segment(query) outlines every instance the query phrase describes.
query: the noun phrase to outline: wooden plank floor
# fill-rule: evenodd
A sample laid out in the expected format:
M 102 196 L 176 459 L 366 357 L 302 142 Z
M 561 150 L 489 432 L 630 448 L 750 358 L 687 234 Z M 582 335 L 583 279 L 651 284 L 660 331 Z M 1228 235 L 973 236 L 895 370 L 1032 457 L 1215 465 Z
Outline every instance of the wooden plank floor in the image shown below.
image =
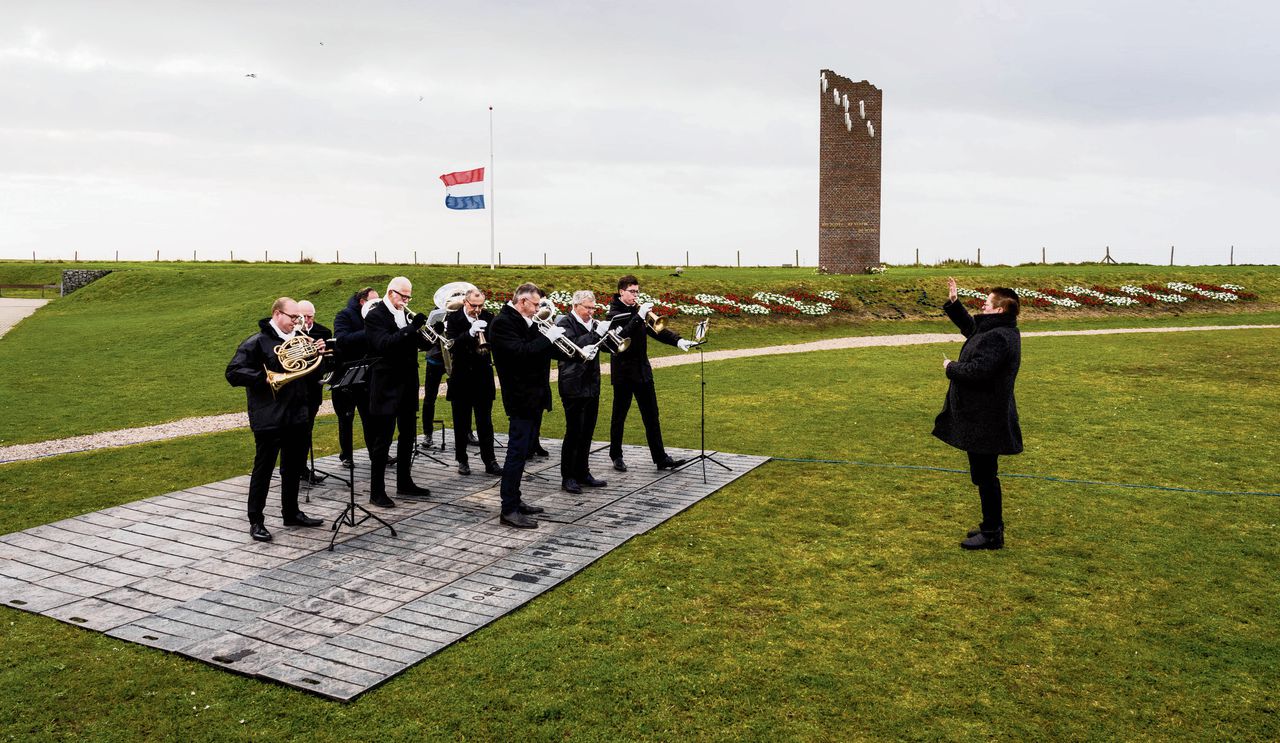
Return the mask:
M 246 517 L 247 475 L 114 507 L 0 537 L 0 602 L 120 638 L 185 655 L 234 672 L 277 681 L 334 699 L 349 700 L 561 583 L 625 541 L 658 525 L 768 460 L 764 457 L 717 453 L 714 457 L 732 470 L 706 463 L 694 463 L 674 473 L 655 470 L 644 447 L 624 447 L 629 473 L 614 472 L 604 445 L 591 456 L 592 471 L 610 484 L 575 496 L 560 489 L 558 441 L 544 440 L 552 456 L 530 461 L 522 488 L 524 501 L 546 508 L 537 530 L 517 530 L 498 524 L 499 478 L 483 474 L 472 451 L 473 475 L 458 476 L 450 452 L 436 455 L 445 467 L 425 457 L 414 458 L 414 478 L 432 492 L 422 499 L 397 498 L 397 508 L 383 509 L 367 505 L 369 471 L 365 451 L 356 452 L 355 500 L 395 527 L 396 537 L 375 521 L 340 528 L 335 549 L 329 550 L 332 523 L 348 500 L 348 487 L 334 478 L 303 493 L 303 511 L 326 520 L 326 528 L 284 528 L 278 515 L 278 479 L 272 483 L 267 522 L 275 541 L 260 544 L 248 538 Z M 317 468 L 345 476 L 335 456 L 317 460 Z M 697 453 L 670 449 L 676 459 Z

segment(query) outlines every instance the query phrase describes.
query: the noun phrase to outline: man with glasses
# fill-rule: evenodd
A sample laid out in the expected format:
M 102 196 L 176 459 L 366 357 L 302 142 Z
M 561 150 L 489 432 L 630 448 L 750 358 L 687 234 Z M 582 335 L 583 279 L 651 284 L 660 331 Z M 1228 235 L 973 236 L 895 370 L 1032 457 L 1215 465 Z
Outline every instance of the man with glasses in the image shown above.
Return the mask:
M 398 432 L 396 470 L 398 495 L 427 496 L 431 491 L 415 484 L 411 475 L 412 452 L 416 436 L 419 382 L 418 369 L 418 352 L 431 346 L 420 331 L 427 318 L 425 313 L 415 314 L 410 322 L 405 309 L 412 298 L 412 283 L 403 276 L 390 280 L 385 296 L 370 309 L 365 318 L 365 332 L 371 353 L 379 358 L 370 365 L 369 399 L 370 427 L 369 453 L 371 466 L 370 503 L 383 507 L 394 507 L 395 503 L 386 493 L 385 474 L 392 437 Z
M 623 459 L 622 442 L 626 419 L 633 397 L 640 411 L 651 456 L 658 469 L 675 469 L 687 460 L 674 460 L 665 450 L 662 439 L 653 373 L 647 354 L 647 340 L 649 336 L 687 352 L 694 346 L 693 342 L 683 339 L 673 331 L 665 328 L 657 333 L 644 321 L 653 308 L 652 303 L 639 303 L 639 281 L 634 275 L 625 275 L 618 280 L 618 291 L 611 303 L 607 317 L 622 336 L 631 339 L 628 350 L 612 355 L 610 379 L 614 392 L 610 432 L 610 456 L 617 471 L 626 472 L 628 468 Z
M 331 362 L 327 361 L 318 371 L 303 378 L 308 390 L 308 408 L 309 412 L 308 431 L 308 451 L 313 447 L 314 423 L 323 399 L 323 386 L 321 381 Z M 298 303 L 302 318 L 300 331 L 310 337 L 328 342 L 333 338 L 333 331 L 315 321 L 316 308 L 312 302 L 304 300 Z M 313 484 L 320 484 L 328 476 L 309 469 L 304 470 L 304 475 Z
M 486 329 L 494 319 L 494 315 L 484 308 L 485 294 L 475 287 L 465 294 L 463 306 L 447 315 L 445 323 L 445 335 L 452 340 L 452 366 L 446 398 L 451 403 L 456 456 L 459 474 L 466 476 L 471 473 L 467 452 L 468 440 L 466 431 L 470 431 L 473 414 L 478 437 L 478 444 L 485 472 L 491 475 L 500 475 L 503 471 L 497 464 L 494 449 L 492 409 L 496 394 L 491 356 L 487 347 L 481 347 L 480 341 L 486 334 Z M 431 394 L 430 385 L 426 394 Z
M 251 537 L 257 541 L 272 541 L 272 536 L 265 526 L 264 510 L 273 470 L 279 457 L 281 484 L 281 512 L 285 526 L 322 527 L 323 520 L 310 517 L 298 509 L 299 484 L 305 466 L 309 435 L 309 391 L 306 382 L 294 381 L 273 392 L 267 381 L 267 370 L 280 373 L 285 371 L 274 349 L 294 337 L 297 324 L 302 323 L 302 312 L 297 302 L 288 297 L 281 297 L 272 304 L 270 317 L 259 321 L 259 332 L 242 342 L 224 372 L 230 385 L 245 387 L 250 426 L 255 442 L 255 457 L 249 486 L 247 510 Z
M 594 354 L 590 359 L 571 358 L 558 363 L 558 387 L 565 413 L 566 429 L 561 456 L 562 489 L 575 494 L 582 494 L 582 486 L 604 487 L 608 482 L 595 478 L 589 471 L 590 447 L 598 416 L 600 388 L 600 361 Z M 582 349 L 600 342 L 609 325 L 606 321 L 593 319 L 596 306 L 595 294 L 587 289 L 573 293 L 571 312 L 558 320 L 557 325 L 564 329 L 566 337 Z
M 524 283 L 517 288 L 511 301 L 503 307 L 491 325 L 490 344 L 502 391 L 503 404 L 509 419 L 509 436 L 501 483 L 501 523 L 515 528 L 530 529 L 537 527 L 537 522 L 529 517 L 545 510 L 525 503 L 521 499 L 520 485 L 526 461 L 532 453 L 543 413 L 552 409 L 549 379 L 551 357 L 565 358 L 554 346 L 554 340 L 564 335 L 563 328 L 551 327 L 544 335 L 532 321 L 543 293 L 534 283 Z

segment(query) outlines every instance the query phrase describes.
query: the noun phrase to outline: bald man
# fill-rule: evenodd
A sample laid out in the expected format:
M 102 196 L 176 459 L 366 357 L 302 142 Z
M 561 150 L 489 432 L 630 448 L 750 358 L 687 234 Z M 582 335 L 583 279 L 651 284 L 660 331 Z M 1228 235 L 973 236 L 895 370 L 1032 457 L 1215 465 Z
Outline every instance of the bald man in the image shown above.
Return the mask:
M 397 494 L 426 497 L 431 491 L 415 484 L 411 477 L 412 452 L 416 436 L 419 385 L 418 352 L 432 346 L 420 332 L 427 319 L 427 313 L 419 313 L 408 319 L 406 309 L 413 296 L 412 283 L 402 275 L 390 281 L 383 299 L 375 303 L 365 316 L 365 332 L 371 355 L 378 357 L 371 365 L 369 386 L 371 487 L 370 503 L 383 507 L 394 507 L 395 503 L 387 494 L 384 479 L 392 438 L 398 430 L 397 459 Z
M 258 541 L 271 541 L 273 537 L 265 526 L 264 510 L 273 469 L 279 456 L 281 483 L 281 512 L 285 526 L 322 527 L 323 520 L 310 517 L 298 509 L 299 481 L 305 466 L 309 434 L 309 393 L 306 381 L 294 379 L 274 393 L 267 381 L 267 370 L 279 373 L 285 371 L 274 349 L 295 336 L 302 313 L 298 303 L 290 297 L 281 297 L 272 304 L 271 317 L 259 321 L 259 331 L 240 344 L 224 373 L 230 385 L 245 387 L 250 425 L 255 441 L 255 456 L 248 493 L 248 517 L 251 537 Z

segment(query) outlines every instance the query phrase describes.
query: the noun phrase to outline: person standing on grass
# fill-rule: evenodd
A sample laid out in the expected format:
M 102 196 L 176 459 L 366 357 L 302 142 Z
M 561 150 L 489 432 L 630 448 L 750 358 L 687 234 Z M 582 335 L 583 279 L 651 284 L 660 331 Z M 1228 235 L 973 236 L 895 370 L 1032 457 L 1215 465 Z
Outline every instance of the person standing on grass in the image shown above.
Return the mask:
M 281 481 L 281 511 L 285 526 L 317 527 L 325 523 L 320 519 L 310 517 L 298 509 L 299 484 L 305 466 L 309 436 L 309 392 L 306 382 L 295 380 L 273 392 L 267 380 L 267 370 L 279 373 L 285 371 L 274 349 L 295 336 L 297 327 L 302 321 L 302 313 L 297 301 L 283 296 L 274 302 L 270 317 L 259 321 L 259 331 L 240 344 L 224 373 L 230 385 L 246 387 L 249 422 L 255 441 L 255 457 L 249 486 L 247 510 L 251 537 L 257 541 L 272 541 L 272 534 L 265 528 L 264 511 L 273 470 L 279 457 Z
M 1020 332 L 1017 326 L 1019 298 L 1012 289 L 997 287 L 990 292 L 979 315 L 971 316 L 959 302 L 956 280 L 948 278 L 949 297 L 942 309 L 967 339 L 954 362 L 944 356 L 943 369 L 950 383 L 942 412 L 936 417 L 933 435 L 948 444 L 968 453 L 972 481 L 979 491 L 983 521 L 960 543 L 963 549 L 1001 549 L 1004 545 L 1001 486 L 998 476 L 998 456 L 1022 453 L 1023 445 L 1014 395 L 1014 387 L 1020 364 Z

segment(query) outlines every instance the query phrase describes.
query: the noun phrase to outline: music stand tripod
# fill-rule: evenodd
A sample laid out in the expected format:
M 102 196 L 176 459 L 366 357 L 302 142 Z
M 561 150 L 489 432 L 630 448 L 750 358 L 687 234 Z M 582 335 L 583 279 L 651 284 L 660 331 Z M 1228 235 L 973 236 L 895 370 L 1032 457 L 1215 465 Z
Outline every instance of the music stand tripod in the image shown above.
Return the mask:
M 732 469 L 713 457 L 719 451 L 708 454 L 706 450 L 706 439 L 705 424 L 706 420 L 705 403 L 706 380 L 705 367 L 705 355 L 702 347 L 706 342 L 705 338 L 709 321 L 705 319 L 695 326 L 695 346 L 699 352 L 700 360 L 701 417 L 700 428 L 700 452 L 679 468 L 684 469 L 696 462 L 702 461 L 702 472 L 704 483 L 707 483 L 706 468 L 706 462 L 710 461 L 728 471 L 732 471 Z
M 348 485 L 349 499 L 341 514 L 334 519 L 329 550 L 333 551 L 337 536 L 342 526 L 356 527 L 368 520 L 373 519 L 389 530 L 392 536 L 396 536 L 396 531 L 391 525 L 356 502 L 354 485 L 355 477 L 354 465 L 351 470 L 349 479 L 337 477 Z M 351 391 L 366 384 L 363 371 L 353 366 L 342 378 L 338 383 L 331 385 L 331 391 Z M 357 509 L 363 514 L 357 521 L 356 517 Z

